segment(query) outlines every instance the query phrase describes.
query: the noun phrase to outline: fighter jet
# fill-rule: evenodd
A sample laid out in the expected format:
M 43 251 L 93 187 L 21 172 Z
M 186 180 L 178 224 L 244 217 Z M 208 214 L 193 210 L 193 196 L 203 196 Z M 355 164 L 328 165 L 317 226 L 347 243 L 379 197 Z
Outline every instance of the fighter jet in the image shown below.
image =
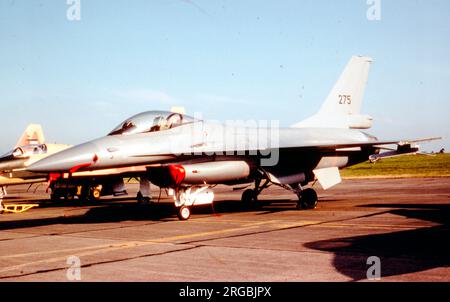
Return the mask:
M 42 159 L 47 156 L 58 152 L 68 148 L 71 145 L 55 144 L 46 144 L 41 125 L 34 124 L 30 124 L 26 129 L 13 149 L 9 152 L 0 157 L 0 198 L 7 195 L 6 186 L 47 182 L 48 175 L 45 173 L 33 173 L 29 171 L 26 171 L 26 168 L 35 162 Z
M 144 171 L 135 172 L 143 182 L 148 181 L 162 188 L 168 188 L 178 209 L 179 220 L 189 220 L 192 206 L 213 203 L 214 195 L 212 188 L 218 184 L 254 184 L 254 188 L 245 190 L 242 195 L 242 201 L 249 205 L 255 204 L 262 191 L 270 185 L 280 186 L 298 195 L 297 209 L 314 209 L 318 201 L 317 193 L 308 185 L 317 180 L 325 190 L 341 182 L 339 169 L 369 160 L 374 161 L 385 157 L 419 152 L 417 142 L 432 140 L 381 140 L 360 130 L 371 128 L 373 121 L 372 117 L 360 113 L 365 88 L 372 59 L 368 57 L 353 56 L 316 115 L 290 127 L 281 127 L 265 124 L 236 124 L 213 122 L 179 113 L 160 111 L 143 112 L 127 119 L 105 136 L 71 148 L 42 160 L 29 167 L 29 171 L 62 175 L 85 171 L 95 171 L 101 169 L 133 167 L 145 167 Z M 394 150 L 386 145 L 395 145 Z
M 101 196 L 110 195 L 126 195 L 126 190 L 123 178 L 126 177 L 128 172 L 132 172 L 131 178 L 140 170 L 136 167 L 125 169 L 112 169 L 73 173 L 70 179 L 62 177 L 57 181 L 53 181 L 53 175 L 48 173 L 32 172 L 26 169 L 30 165 L 46 157 L 71 147 L 71 145 L 61 144 L 51 144 L 45 143 L 45 138 L 41 125 L 34 124 L 30 124 L 25 131 L 15 146 L 11 151 L 0 157 L 0 200 L 7 195 L 7 186 L 30 184 L 31 185 L 51 181 L 48 188 L 51 189 L 51 200 L 56 201 L 62 198 L 68 200 L 72 200 L 76 196 L 85 201 L 98 200 Z M 141 167 L 140 171 L 145 171 L 145 167 Z M 142 201 L 146 200 L 143 195 Z
M 147 170 L 145 165 L 140 166 L 130 166 L 117 168 L 99 169 L 88 171 L 73 169 L 70 173 L 54 174 L 50 173 L 49 178 L 49 189 L 51 189 L 51 200 L 56 201 L 61 199 L 68 200 L 72 200 L 76 197 L 82 201 L 98 201 L 103 196 L 121 196 L 128 195 L 125 184 L 124 179 L 140 179 L 140 189 L 137 198 L 139 203 L 148 203 L 151 201 L 150 190 L 150 183 L 146 178 Z M 184 107 L 172 107 L 170 112 L 184 114 L 185 112 Z

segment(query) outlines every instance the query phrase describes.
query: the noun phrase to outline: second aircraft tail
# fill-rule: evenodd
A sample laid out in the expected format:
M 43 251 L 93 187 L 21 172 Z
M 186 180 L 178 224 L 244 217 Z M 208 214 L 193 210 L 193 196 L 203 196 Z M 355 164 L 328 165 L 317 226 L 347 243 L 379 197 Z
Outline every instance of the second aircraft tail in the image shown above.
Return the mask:
M 41 144 L 45 143 L 45 139 L 43 131 L 41 125 L 37 124 L 30 124 L 26 129 L 17 143 L 15 147 L 19 147 L 24 146 L 35 144 Z

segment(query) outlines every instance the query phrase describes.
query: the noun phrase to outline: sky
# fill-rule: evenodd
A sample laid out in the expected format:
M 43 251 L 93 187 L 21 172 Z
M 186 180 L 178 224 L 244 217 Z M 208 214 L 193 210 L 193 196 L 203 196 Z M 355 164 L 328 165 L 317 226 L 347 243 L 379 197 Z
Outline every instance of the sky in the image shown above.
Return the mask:
M 71 0 L 0 0 L 0 116 L 3 124 L 0 131 L 0 153 L 12 148 L 29 123 L 42 123 L 48 142 L 78 144 L 104 135 L 129 116 L 147 110 L 168 110 L 173 106 L 184 106 L 187 113 L 201 112 L 204 119 L 223 120 L 278 120 L 281 126 L 289 126 L 313 114 L 317 111 L 352 55 L 366 55 L 375 59 L 371 69 L 362 112 L 374 116 L 374 127 L 367 131 L 381 139 L 407 139 L 442 136 L 444 140 L 424 145 L 424 150 L 450 149 L 450 1 L 446 0 L 292 0 L 244 0 L 240 1 L 182 0 L 80 0 L 80 14 L 69 14 L 77 11 Z M 378 20 L 368 20 L 367 10 L 373 11 L 373 3 L 379 4 Z

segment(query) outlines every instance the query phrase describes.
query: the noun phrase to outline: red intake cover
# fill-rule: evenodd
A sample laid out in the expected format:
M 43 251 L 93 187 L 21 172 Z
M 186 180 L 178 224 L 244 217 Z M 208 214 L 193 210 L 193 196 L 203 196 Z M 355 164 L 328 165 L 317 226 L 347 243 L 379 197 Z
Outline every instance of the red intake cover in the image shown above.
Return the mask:
M 181 165 L 175 165 L 174 164 L 170 165 L 157 167 L 148 167 L 147 170 L 149 173 L 148 178 L 151 182 L 160 187 L 167 188 L 178 188 L 184 180 L 186 176 L 185 168 Z
M 178 187 L 182 182 L 185 178 L 186 174 L 186 172 L 183 166 L 179 165 L 170 165 L 168 166 L 170 177 L 171 175 L 172 180 L 176 187 Z

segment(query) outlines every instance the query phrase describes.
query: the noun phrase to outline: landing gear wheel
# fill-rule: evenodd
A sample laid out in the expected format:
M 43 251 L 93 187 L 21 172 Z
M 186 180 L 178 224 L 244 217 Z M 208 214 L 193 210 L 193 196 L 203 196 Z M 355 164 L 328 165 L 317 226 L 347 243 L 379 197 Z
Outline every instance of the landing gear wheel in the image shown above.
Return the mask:
M 248 189 L 244 191 L 242 195 L 241 200 L 245 207 L 250 208 L 256 206 L 257 200 L 257 196 L 254 190 L 250 189 Z
M 96 201 L 100 199 L 101 195 L 101 191 L 99 189 L 95 188 L 96 189 L 92 189 L 91 192 L 90 196 L 92 200 Z
M 178 209 L 178 213 L 177 213 L 179 220 L 180 220 L 184 221 L 189 219 L 191 215 L 191 211 L 190 207 L 186 206 L 182 206 Z
M 298 194 L 299 198 L 299 200 L 297 204 L 297 209 L 312 209 L 316 208 L 318 201 L 317 193 L 313 189 L 309 188 L 307 189 L 302 191 Z

